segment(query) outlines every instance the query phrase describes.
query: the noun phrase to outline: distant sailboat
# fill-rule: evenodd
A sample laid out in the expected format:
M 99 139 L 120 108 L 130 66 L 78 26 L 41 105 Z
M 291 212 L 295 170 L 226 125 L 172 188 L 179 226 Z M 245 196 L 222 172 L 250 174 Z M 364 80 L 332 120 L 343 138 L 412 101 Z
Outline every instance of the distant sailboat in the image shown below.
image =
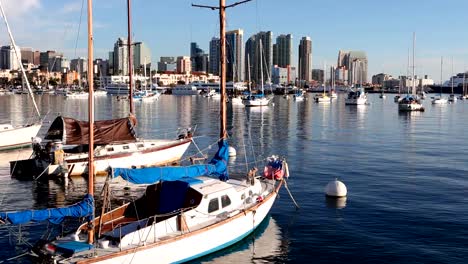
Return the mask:
M 323 84 L 323 90 L 321 94 L 320 93 L 315 95 L 315 99 L 314 97 L 315 102 L 320 103 L 330 103 L 331 101 L 331 97 L 328 96 L 326 92 L 326 64 L 324 64 Z
M 2 5 L 0 1 L 0 7 L 3 19 L 6 26 L 13 50 L 14 50 L 15 58 L 17 61 L 21 71 L 23 81 L 26 83 L 27 88 L 35 109 L 38 116 L 38 121 L 34 122 L 27 123 L 19 126 L 14 126 L 9 123 L 0 124 L 0 150 L 7 150 L 29 146 L 31 146 L 32 138 L 36 136 L 42 126 L 42 122 L 40 112 L 34 98 L 33 92 L 31 88 L 22 63 L 18 55 L 20 51 L 18 50 L 8 23 L 8 22 Z
M 260 76 L 261 82 L 261 93 L 259 94 L 252 94 L 252 93 L 245 97 L 243 100 L 244 105 L 249 107 L 258 106 L 268 106 L 272 98 L 270 96 L 266 96 L 264 92 L 264 88 L 263 63 L 263 48 L 261 38 L 259 42 L 260 56 L 260 72 L 261 78 Z
M 451 61 L 452 66 L 452 70 L 451 83 L 451 94 L 449 96 L 448 101 L 453 103 L 457 101 L 457 98 L 454 93 L 454 83 L 453 66 L 453 56 Z
M 415 33 L 413 33 L 413 50 L 412 71 L 412 92 L 410 95 L 409 93 L 403 98 L 399 101 L 398 106 L 398 110 L 401 111 L 424 111 L 424 108 L 421 103 L 416 94 L 415 71 Z
M 432 104 L 447 104 L 448 100 L 447 99 L 442 97 L 442 93 L 443 77 L 442 73 L 443 69 L 443 57 L 441 57 L 441 64 L 440 77 L 440 81 L 441 85 L 440 86 L 440 90 L 439 97 L 434 97 L 432 101 Z

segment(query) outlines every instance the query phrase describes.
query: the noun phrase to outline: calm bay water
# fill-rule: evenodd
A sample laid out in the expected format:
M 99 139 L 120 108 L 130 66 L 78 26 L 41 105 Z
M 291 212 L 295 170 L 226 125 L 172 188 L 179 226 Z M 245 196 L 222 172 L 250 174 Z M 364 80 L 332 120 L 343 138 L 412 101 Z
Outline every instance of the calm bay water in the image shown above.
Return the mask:
M 468 102 L 461 101 L 446 106 L 432 106 L 429 100 L 424 101 L 426 112 L 399 113 L 391 95 L 384 101 L 376 95 L 370 95 L 370 106 L 344 106 L 344 93 L 329 105 L 315 103 L 310 99 L 300 103 L 275 96 L 274 106 L 259 108 L 228 107 L 230 144 L 236 147 L 238 156 L 231 164 L 237 172 L 245 171 L 266 155 L 277 154 L 287 157 L 291 176 L 288 184 L 301 209 L 297 211 L 284 188 L 268 218 L 252 236 L 228 249 L 195 261 L 205 263 L 263 263 L 267 262 L 288 263 L 468 263 L 468 257 L 468 146 L 465 132 L 468 128 Z M 135 104 L 139 136 L 145 138 L 160 138 L 179 127 L 196 126 L 196 144 L 201 150 L 216 142 L 219 125 L 219 101 L 196 96 L 184 97 L 165 95 L 157 102 Z M 85 180 L 77 179 L 67 188 L 53 182 L 46 184 L 19 181 L 10 178 L 8 161 L 30 156 L 30 149 L 0 153 L 0 211 L 51 207 L 76 202 L 86 190 Z M 68 100 L 58 96 L 45 95 L 36 97 L 43 114 L 48 113 L 46 120 L 52 121 L 58 113 L 75 118 L 87 119 L 87 101 L 78 99 Z M 21 123 L 34 115 L 31 100 L 25 95 L 0 96 L 0 122 Z M 96 119 L 118 118 L 128 114 L 127 104 L 108 97 L 96 98 Z M 327 183 L 337 177 L 347 185 L 348 195 L 344 209 L 336 209 L 325 199 L 323 190 Z M 0 260 L 21 254 L 27 248 L 4 226 L 0 226 Z M 22 229 L 22 237 L 29 240 L 24 243 L 33 243 L 50 227 L 47 223 L 26 225 Z M 137 188 L 126 189 L 115 185 L 114 196 L 120 203 L 138 196 L 141 190 Z M 30 263 L 29 258 L 22 258 L 11 262 Z M 192 144 L 189 155 L 195 153 L 198 149 Z M 40 130 L 43 134 L 48 127 L 49 122 Z M 250 163 L 246 166 L 246 156 Z

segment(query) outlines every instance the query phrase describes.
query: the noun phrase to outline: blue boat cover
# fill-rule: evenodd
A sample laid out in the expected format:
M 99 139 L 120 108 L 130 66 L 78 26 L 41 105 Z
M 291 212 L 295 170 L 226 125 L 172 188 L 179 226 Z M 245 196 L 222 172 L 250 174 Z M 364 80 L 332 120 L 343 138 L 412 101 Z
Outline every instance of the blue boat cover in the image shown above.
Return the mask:
M 112 175 L 115 178 L 120 176 L 125 180 L 135 184 L 152 184 L 161 181 L 174 181 L 186 178 L 194 178 L 200 176 L 215 176 L 224 181 L 229 180 L 227 168 L 229 153 L 227 140 L 221 140 L 217 143 L 219 148 L 216 154 L 208 164 L 185 166 L 179 166 L 157 167 L 133 169 L 123 168 L 113 168 Z
M 39 222 L 47 220 L 54 224 L 58 224 L 62 222 L 65 217 L 73 217 L 77 218 L 82 217 L 87 217 L 93 215 L 94 201 L 93 197 L 89 194 L 87 194 L 82 201 L 73 205 L 65 207 L 59 208 L 54 208 L 38 210 L 28 210 L 13 212 L 0 212 L 0 219 L 4 220 L 16 225 L 31 222 Z

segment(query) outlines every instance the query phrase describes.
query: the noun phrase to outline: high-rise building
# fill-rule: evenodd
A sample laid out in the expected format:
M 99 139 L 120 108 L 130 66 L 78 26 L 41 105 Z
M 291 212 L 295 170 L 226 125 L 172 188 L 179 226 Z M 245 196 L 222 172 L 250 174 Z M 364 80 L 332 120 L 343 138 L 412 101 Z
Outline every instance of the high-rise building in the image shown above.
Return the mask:
M 20 69 L 20 64 L 17 57 L 16 56 L 15 49 L 10 45 L 6 46 L 2 46 L 0 49 L 0 69 L 16 70 Z M 21 52 L 17 55 L 19 56 L 19 60 L 21 61 Z M 16 50 L 20 50 L 18 46 L 16 46 Z
M 191 71 L 191 62 L 190 57 L 186 56 L 178 56 L 177 59 L 176 64 L 177 62 L 177 72 L 183 74 L 190 73 Z
M 118 38 L 114 45 L 113 58 L 113 74 L 116 75 L 128 75 L 128 43 L 127 39 L 123 38 Z
M 227 81 L 243 81 L 243 48 L 242 49 L 243 43 L 243 29 L 239 29 L 226 32 L 226 42 L 227 64 L 227 68 L 226 77 Z
M 71 60 L 70 65 L 70 70 L 78 72 L 81 75 L 86 72 L 87 72 L 87 59 L 82 57 L 79 58 Z
M 313 79 L 312 78 L 312 41 L 310 37 L 304 37 L 300 40 L 299 49 L 299 54 L 298 58 L 299 62 L 298 61 L 299 69 L 299 80 L 302 81 L 308 82 Z
M 132 48 L 133 48 L 133 65 L 136 73 L 138 71 L 142 74 L 144 74 L 144 70 L 146 67 L 146 72 L 148 75 L 151 70 L 151 52 L 147 45 L 146 46 L 144 42 L 135 42 Z
M 272 34 L 271 30 L 266 32 L 260 32 L 253 36 L 249 38 L 245 45 L 245 62 L 247 66 L 247 59 L 250 58 L 251 76 L 251 80 L 260 83 L 261 81 L 261 68 L 263 68 L 263 80 L 264 82 L 271 78 L 271 71 L 273 64 L 273 55 Z M 246 71 L 246 78 L 249 72 Z
M 220 39 L 215 37 L 214 36 L 210 42 L 209 49 L 209 66 L 208 73 L 214 74 L 215 75 L 219 75 L 220 65 L 219 63 L 220 59 Z
M 20 49 L 21 55 L 21 59 L 22 63 L 29 63 L 33 64 L 33 52 L 32 48 L 28 47 L 21 47 Z
M 40 65 L 40 51 L 34 51 L 33 54 L 33 62 L 31 62 L 35 65 Z
M 338 67 L 343 67 L 347 70 L 348 74 L 347 80 L 349 84 L 361 84 L 367 83 L 368 63 L 367 54 L 363 51 L 344 51 L 340 50 L 338 56 L 338 61 L 337 63 Z
M 40 54 L 39 63 L 42 68 L 51 72 L 54 65 L 51 64 L 55 61 L 53 59 L 57 56 L 61 56 L 61 54 L 57 53 L 58 52 L 51 50 L 49 50 L 45 52 L 40 52 Z
M 292 64 L 292 40 L 293 38 L 291 34 L 287 34 L 287 35 L 282 34 L 276 38 L 276 44 L 273 45 L 273 64 L 283 68 L 286 68 L 287 66 Z
M 57 55 L 54 57 L 49 58 L 49 60 L 48 67 L 50 72 L 59 72 L 64 73 L 68 71 L 70 67 L 70 61 L 62 55 Z
M 193 42 L 192 41 L 190 48 L 191 56 L 190 54 L 191 64 L 191 69 L 192 71 L 201 72 L 207 72 L 208 70 L 208 55 L 200 48 L 199 47 L 197 43 Z

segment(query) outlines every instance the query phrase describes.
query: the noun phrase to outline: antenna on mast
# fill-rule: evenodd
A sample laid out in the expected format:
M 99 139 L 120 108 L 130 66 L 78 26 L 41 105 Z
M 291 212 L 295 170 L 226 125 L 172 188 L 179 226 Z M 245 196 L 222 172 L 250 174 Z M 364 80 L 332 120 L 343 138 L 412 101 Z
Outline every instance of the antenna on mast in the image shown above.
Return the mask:
M 207 8 L 213 10 L 219 10 L 220 28 L 220 53 L 221 61 L 220 84 L 221 103 L 220 112 L 220 124 L 221 122 L 220 131 L 220 139 L 227 139 L 226 118 L 227 117 L 226 110 L 226 49 L 225 23 L 225 9 L 233 7 L 253 0 L 247 0 L 236 2 L 230 5 L 226 5 L 225 0 L 219 0 L 219 6 L 210 6 L 204 5 L 192 4 L 193 7 Z

